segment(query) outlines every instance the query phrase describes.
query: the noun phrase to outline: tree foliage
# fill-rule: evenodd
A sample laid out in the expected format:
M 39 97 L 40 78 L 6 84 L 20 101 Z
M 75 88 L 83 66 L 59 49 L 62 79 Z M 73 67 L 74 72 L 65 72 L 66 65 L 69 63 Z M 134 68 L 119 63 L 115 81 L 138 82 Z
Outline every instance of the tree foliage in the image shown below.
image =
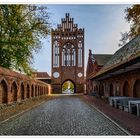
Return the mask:
M 30 64 L 32 63 L 33 56 L 33 52 L 38 52 L 38 51 L 41 47 L 41 43 L 40 39 L 42 38 L 46 38 L 49 33 L 50 29 L 49 17 L 47 7 L 39 5 L 0 5 L 0 65 L 4 67 L 19 70 L 19 69 L 23 72 L 28 74 L 28 76 L 31 72 L 31 68 Z
M 64 92 L 67 88 L 68 90 L 68 82 L 65 82 L 62 87 L 62 89 Z
M 67 81 L 63 84 L 62 89 L 64 91 L 69 88 L 69 89 L 74 90 L 74 85 L 71 81 Z M 70 84 L 70 88 L 69 86 Z
M 128 22 L 132 25 L 130 25 L 130 29 L 129 36 L 131 39 L 139 35 L 140 33 L 140 5 L 133 5 L 130 7 L 125 9 L 126 15 L 125 20 L 126 18 L 127 22 Z
M 140 5 L 133 5 L 131 6 L 126 8 L 125 10 L 126 16 L 125 18 L 128 23 L 130 23 L 130 30 L 129 32 L 121 33 L 122 37 L 120 41 L 121 43 L 118 45 L 121 46 L 125 45 L 128 41 L 129 40 L 133 39 L 134 38 L 139 35 L 140 35 Z
M 127 32 L 122 33 L 121 31 L 121 39 L 118 41 L 120 41 L 119 45 L 120 47 L 123 46 L 128 42 L 129 42 L 129 36 Z

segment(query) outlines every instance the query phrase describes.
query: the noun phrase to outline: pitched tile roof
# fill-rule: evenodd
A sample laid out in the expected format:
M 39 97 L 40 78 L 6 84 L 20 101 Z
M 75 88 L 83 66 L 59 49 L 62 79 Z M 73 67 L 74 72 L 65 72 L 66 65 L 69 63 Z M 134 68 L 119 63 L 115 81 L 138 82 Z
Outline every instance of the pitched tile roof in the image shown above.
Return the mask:
M 96 75 L 91 78 L 93 78 L 102 74 L 108 71 L 121 65 L 122 64 L 129 62 L 129 61 L 134 59 L 138 57 L 140 57 L 140 36 L 137 36 L 137 37 L 133 39 L 117 51 L 114 54 L 111 58 L 103 67 Z
M 33 73 L 35 77 L 44 78 L 50 78 L 49 74 L 46 72 L 33 72 Z
M 28 81 L 34 81 L 40 83 L 47 84 L 39 80 L 35 79 L 32 77 L 27 76 L 27 75 L 14 71 L 10 69 L 5 68 L 0 66 L 0 75 L 3 76 L 15 77 L 21 79 Z
M 33 79 L 25 75 L 18 72 L 13 71 L 13 70 L 2 67 L 0 67 L 0 75 L 4 75 L 13 77 L 17 77 L 23 79 L 27 79 L 25 80 Z
M 104 66 L 109 60 L 112 56 L 111 54 L 93 54 L 94 59 L 97 61 L 98 65 L 100 65 Z

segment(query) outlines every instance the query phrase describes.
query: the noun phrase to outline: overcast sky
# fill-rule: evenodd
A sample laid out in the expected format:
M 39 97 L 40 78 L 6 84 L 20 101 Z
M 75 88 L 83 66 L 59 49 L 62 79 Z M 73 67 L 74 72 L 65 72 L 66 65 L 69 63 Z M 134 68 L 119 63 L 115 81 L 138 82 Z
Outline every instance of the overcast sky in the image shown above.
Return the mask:
M 74 22 L 78 24 L 78 27 L 83 28 L 85 28 L 85 69 L 87 65 L 88 54 L 88 50 L 91 49 L 94 54 L 111 54 L 115 53 L 115 51 L 119 49 L 118 44 L 121 37 L 120 32 L 124 32 L 129 30 L 129 25 L 124 18 L 125 16 L 124 9 L 130 5 L 117 4 L 113 5 L 107 5 L 109 4 L 101 5 L 94 4 L 82 5 L 73 5 L 71 4 L 67 5 L 61 4 L 55 5 L 57 4 L 51 5 L 47 5 L 47 6 L 50 13 L 50 20 L 53 24 L 53 28 L 56 28 L 56 24 L 60 24 L 61 20 L 61 18 L 65 18 L 65 13 L 70 13 L 70 17 L 74 17 Z M 48 39 L 43 40 L 43 46 L 39 53 L 34 55 L 34 60 L 33 67 L 39 71 L 47 71 L 50 76 L 51 74 L 51 40 L 49 36 Z

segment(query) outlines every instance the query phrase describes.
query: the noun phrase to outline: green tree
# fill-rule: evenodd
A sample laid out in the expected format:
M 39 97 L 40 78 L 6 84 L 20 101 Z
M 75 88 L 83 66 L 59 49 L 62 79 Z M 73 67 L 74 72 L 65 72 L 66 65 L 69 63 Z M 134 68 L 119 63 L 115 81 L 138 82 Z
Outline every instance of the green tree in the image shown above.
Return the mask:
M 126 16 L 125 18 L 128 23 L 130 23 L 130 30 L 129 32 L 121 33 L 122 37 L 120 40 L 121 44 L 120 42 L 119 46 L 123 46 L 124 45 L 130 40 L 134 38 L 139 35 L 140 35 L 140 5 L 133 5 L 131 6 L 126 8 L 125 10 Z
M 74 90 L 74 85 L 71 81 L 70 85 L 70 89 L 73 90 Z
M 74 90 L 74 85 L 71 81 L 67 81 L 63 84 L 62 89 L 64 92 L 67 88 L 68 90 L 68 86 L 70 83 L 70 89 L 73 90 Z
M 33 53 L 38 51 L 41 47 L 41 41 L 39 41 L 43 38 L 46 38 L 50 31 L 49 14 L 46 6 L 38 5 L 0 5 L 0 65 L 3 67 L 19 70 L 19 69 L 23 72 L 29 75 L 30 75 L 32 70 L 31 65 L 33 58 Z
M 125 19 L 130 23 L 130 30 L 128 34 L 129 34 L 129 36 L 131 39 L 139 35 L 140 33 L 140 5 L 132 5 L 132 6 L 125 9 L 126 15 Z
M 64 82 L 64 83 L 62 87 L 62 89 L 64 92 L 67 88 L 68 90 L 68 81 Z

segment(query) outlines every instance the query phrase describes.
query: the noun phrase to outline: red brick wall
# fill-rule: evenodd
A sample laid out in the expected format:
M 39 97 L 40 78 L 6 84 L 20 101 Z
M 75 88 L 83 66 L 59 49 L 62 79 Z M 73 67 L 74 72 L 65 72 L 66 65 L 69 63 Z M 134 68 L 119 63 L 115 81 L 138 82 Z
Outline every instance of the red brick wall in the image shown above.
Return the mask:
M 31 98 L 45 94 L 48 94 L 48 89 L 49 85 L 41 81 L 33 79 L 34 78 L 29 78 L 28 76 L 15 72 L 11 70 L 0 67 L 0 104 L 6 103 L 7 104 L 15 102 L 19 102 L 28 98 Z
M 140 97 L 140 74 L 139 70 L 134 70 L 136 71 L 133 71 L 125 73 L 115 76 L 113 76 L 107 79 L 99 81 L 92 80 L 88 80 L 88 89 L 87 87 L 88 93 L 94 92 L 94 88 L 96 92 L 102 96 L 123 96 Z M 96 86 L 98 87 L 96 90 Z

